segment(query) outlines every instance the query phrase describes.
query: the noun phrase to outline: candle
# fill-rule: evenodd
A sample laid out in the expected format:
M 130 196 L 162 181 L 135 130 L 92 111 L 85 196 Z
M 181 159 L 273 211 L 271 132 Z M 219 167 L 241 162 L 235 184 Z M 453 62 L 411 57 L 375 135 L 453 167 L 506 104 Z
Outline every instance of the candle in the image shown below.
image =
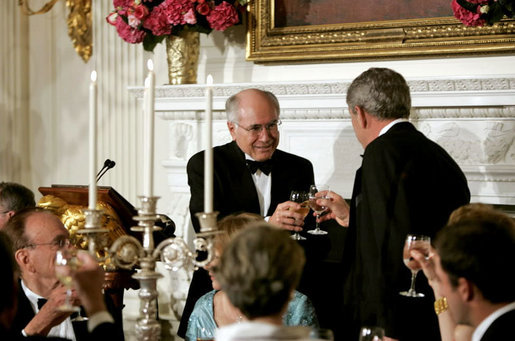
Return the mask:
M 153 196 L 153 179 L 154 145 L 154 110 L 155 88 L 155 77 L 152 60 L 149 59 L 147 64 L 149 72 L 147 77 L 145 80 L 144 107 L 144 139 L 143 146 L 144 144 L 143 155 L 144 159 L 143 164 L 144 181 L 143 186 L 143 195 L 149 197 Z
M 91 82 L 89 88 L 89 168 L 89 202 L 88 209 L 96 209 L 97 197 L 96 175 L 97 167 L 96 163 L 97 153 L 97 134 L 96 130 L 97 118 L 97 85 L 96 83 L 97 75 L 96 71 L 92 71 L 91 76 Z
M 213 79 L 211 75 L 208 75 L 206 83 L 207 83 L 206 92 L 206 100 L 205 123 L 205 136 L 206 142 L 204 165 L 204 213 L 211 213 L 213 210 L 213 161 L 212 138 L 212 104 L 213 96 L 212 87 Z

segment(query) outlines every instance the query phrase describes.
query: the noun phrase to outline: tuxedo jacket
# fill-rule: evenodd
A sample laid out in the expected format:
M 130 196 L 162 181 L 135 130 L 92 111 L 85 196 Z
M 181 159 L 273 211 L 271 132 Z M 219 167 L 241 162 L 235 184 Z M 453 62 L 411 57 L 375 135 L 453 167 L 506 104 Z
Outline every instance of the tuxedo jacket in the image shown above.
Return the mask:
M 440 338 L 437 318 L 433 309 L 434 296 L 422 272 L 417 275 L 416 290 L 424 293 L 425 298 L 408 298 L 398 294 L 410 287 L 411 271 L 404 265 L 402 255 L 405 238 L 408 233 L 424 234 L 432 238 L 446 223 L 451 211 L 469 202 L 470 194 L 465 176 L 456 163 L 444 149 L 424 136 L 411 123 L 403 122 L 394 125 L 384 134 L 376 138 L 365 149 L 361 167 L 356 174 L 351 202 L 350 218 L 344 253 L 343 269 L 345 278 L 342 311 L 340 317 L 342 321 L 339 340 L 345 337 L 356 340 L 360 325 L 373 325 L 386 328 L 386 335 L 401 340 L 436 340 Z
M 119 341 L 123 341 L 124 339 L 121 311 L 115 308 L 113 303 L 109 296 L 105 294 L 106 305 L 115 322 L 116 323 L 105 323 L 101 324 L 91 333 L 88 332 L 87 327 L 87 321 L 73 322 L 72 323 L 77 341 L 90 340 L 101 341 L 99 340 Z M 17 311 L 11 328 L 12 334 L 21 335 L 21 332 L 30 321 L 34 318 L 35 314 L 31 305 L 20 284 L 18 292 L 18 302 Z
M 513 327 L 515 324 L 515 310 L 512 310 L 500 316 L 495 320 L 492 323 L 482 336 L 481 341 L 493 341 L 506 340 L 512 338 L 508 335 L 513 335 Z
M 214 171 L 213 180 L 213 210 L 219 212 L 218 219 L 236 212 L 247 212 L 261 214 L 257 192 L 251 174 L 246 165 L 245 155 L 234 141 L 227 144 L 213 148 Z M 273 165 L 272 172 L 271 201 L 267 216 L 272 215 L 279 203 L 289 200 L 290 192 L 294 190 L 308 191 L 310 186 L 314 183 L 313 166 L 309 160 L 277 149 L 272 155 Z M 190 206 L 191 219 L 196 232 L 200 232 L 200 226 L 195 214 L 204 211 L 204 150 L 190 157 L 187 167 L 188 181 L 191 193 Z
M 213 148 L 214 171 L 213 180 L 213 210 L 219 212 L 218 220 L 230 214 L 240 212 L 247 212 L 260 214 L 260 208 L 257 191 L 250 172 L 246 165 L 245 155 L 234 141 L 227 144 Z M 292 190 L 308 191 L 310 186 L 314 183 L 314 174 L 311 162 L 303 158 L 277 149 L 272 155 L 273 164 L 272 168 L 271 201 L 267 216 L 271 216 L 279 203 L 288 201 Z M 191 157 L 187 165 L 188 182 L 191 194 L 190 207 L 191 219 L 196 233 L 201 230 L 195 213 L 204 211 L 204 150 Z M 184 338 L 187 328 L 188 319 L 198 298 L 212 289 L 211 282 L 206 270 L 200 269 L 195 271 L 193 276 L 178 332 L 178 335 Z

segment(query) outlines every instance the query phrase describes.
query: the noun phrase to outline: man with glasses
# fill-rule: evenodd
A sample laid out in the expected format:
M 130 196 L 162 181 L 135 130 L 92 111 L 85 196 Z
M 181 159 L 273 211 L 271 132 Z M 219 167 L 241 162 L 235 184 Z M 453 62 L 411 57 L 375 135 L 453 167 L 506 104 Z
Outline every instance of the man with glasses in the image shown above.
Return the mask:
M 2 229 L 10 218 L 18 211 L 27 207 L 35 207 L 35 201 L 33 192 L 31 190 L 20 184 L 11 182 L 0 182 L 0 229 Z
M 218 219 L 236 212 L 248 212 L 260 214 L 269 222 L 287 230 L 301 231 L 304 224 L 304 215 L 294 212 L 301 205 L 288 200 L 292 190 L 308 191 L 310 185 L 314 183 L 313 166 L 309 160 L 277 149 L 279 143 L 280 107 L 276 96 L 270 92 L 256 89 L 246 89 L 230 97 L 226 103 L 227 126 L 232 137 L 233 142 L 213 148 L 214 169 L 213 200 L 214 210 L 219 212 Z M 191 156 L 187 166 L 188 180 L 191 193 L 190 208 L 191 218 L 195 231 L 199 233 L 200 227 L 195 213 L 204 211 L 204 151 Z M 211 289 L 209 278 L 204 270 L 197 270 L 194 275 L 177 335 L 184 337 L 189 315 L 197 299 Z
M 55 273 L 55 263 L 56 251 L 60 249 L 72 248 L 68 232 L 58 217 L 49 211 L 39 208 L 29 208 L 20 211 L 12 217 L 6 225 L 3 231 L 11 238 L 13 245 L 13 254 L 20 271 L 20 289 L 18 295 L 18 310 L 11 329 L 17 331 L 26 336 L 37 335 L 61 337 L 78 341 L 88 338 L 86 322 L 71 323 L 70 312 L 60 312 L 57 308 L 65 302 L 66 289 L 58 280 Z M 117 340 L 123 339 L 123 331 L 119 322 Z M 72 297 L 74 304 L 80 305 L 75 292 Z M 115 316 L 118 322 L 122 320 L 119 312 Z

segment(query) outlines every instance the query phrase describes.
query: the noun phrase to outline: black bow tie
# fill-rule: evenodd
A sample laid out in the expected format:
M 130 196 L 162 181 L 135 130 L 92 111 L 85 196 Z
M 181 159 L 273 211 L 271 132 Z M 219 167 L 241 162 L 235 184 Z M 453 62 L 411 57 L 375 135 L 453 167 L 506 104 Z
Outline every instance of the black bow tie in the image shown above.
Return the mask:
M 39 311 L 47 301 L 47 299 L 43 298 L 39 298 L 37 301 L 37 304 Z
M 258 170 L 256 169 L 260 169 L 264 174 L 269 175 L 272 169 L 273 163 L 274 162 L 270 159 L 265 161 L 259 162 L 261 161 L 246 160 L 247 167 L 248 167 L 252 174 L 253 174 Z

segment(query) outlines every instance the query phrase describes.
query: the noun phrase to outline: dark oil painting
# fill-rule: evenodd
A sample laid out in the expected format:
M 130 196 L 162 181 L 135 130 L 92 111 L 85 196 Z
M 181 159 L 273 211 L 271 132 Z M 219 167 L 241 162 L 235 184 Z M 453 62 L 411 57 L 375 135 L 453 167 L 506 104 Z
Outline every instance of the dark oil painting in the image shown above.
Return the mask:
M 414 19 L 422 19 L 452 16 L 451 0 L 377 0 L 373 1 L 369 0 L 272 0 L 274 8 L 274 21 L 275 27 L 280 27 L 355 23 L 384 21 Z

